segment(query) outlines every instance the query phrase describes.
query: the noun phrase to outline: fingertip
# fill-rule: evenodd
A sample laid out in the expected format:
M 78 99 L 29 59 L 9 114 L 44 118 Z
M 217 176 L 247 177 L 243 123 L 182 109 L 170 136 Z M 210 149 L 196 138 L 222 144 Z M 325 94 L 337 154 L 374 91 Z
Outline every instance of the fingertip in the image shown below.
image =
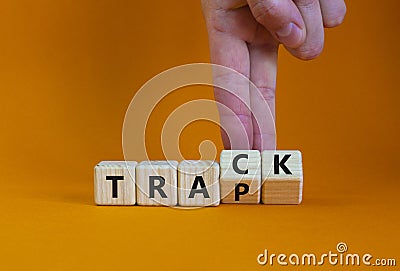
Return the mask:
M 261 151 L 261 152 L 265 150 L 275 150 L 276 148 L 276 134 L 274 133 L 270 133 L 266 134 L 258 134 L 254 135 L 254 138 L 253 149 Z
M 300 47 L 296 49 L 292 49 L 288 48 L 289 52 L 296 57 L 302 60 L 303 60 L 307 61 L 312 60 L 320 56 L 323 50 L 323 45 L 318 44 L 316 45 L 311 45 L 307 46 L 304 48 Z
M 229 137 L 226 131 L 221 126 L 220 132 L 221 130 L 221 136 L 224 147 L 224 149 L 231 149 L 231 145 Z
M 324 27 L 328 28 L 332 28 L 336 27 L 340 25 L 344 22 L 345 14 L 337 17 L 326 19 L 324 17 Z
M 347 12 L 347 8 L 346 3 L 342 0 L 334 0 L 336 1 L 328 0 L 322 0 L 320 1 L 321 5 L 321 11 L 322 11 L 324 27 L 329 28 L 331 28 L 336 27 L 343 23 L 345 17 Z

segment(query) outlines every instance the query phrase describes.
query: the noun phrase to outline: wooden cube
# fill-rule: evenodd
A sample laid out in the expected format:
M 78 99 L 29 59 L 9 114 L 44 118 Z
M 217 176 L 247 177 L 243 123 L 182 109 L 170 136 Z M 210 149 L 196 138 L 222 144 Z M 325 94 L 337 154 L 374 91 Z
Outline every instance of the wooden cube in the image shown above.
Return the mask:
M 261 156 L 259 150 L 222 150 L 220 158 L 220 166 L 221 174 L 220 178 L 221 200 L 222 203 L 235 203 L 256 204 L 260 203 L 261 187 Z
M 128 162 L 122 161 L 104 161 L 95 166 L 94 193 L 95 203 L 98 205 L 133 205 L 136 203 L 135 182 L 135 169 L 137 162 L 132 161 Z
M 302 200 L 303 176 L 301 151 L 262 151 L 262 178 L 263 182 L 262 187 L 262 202 L 265 204 L 300 204 Z
M 177 173 L 178 161 L 143 161 L 138 164 L 136 168 L 136 183 L 137 201 L 138 205 L 156 205 L 173 206 L 177 204 L 177 196 L 178 198 L 177 189 L 178 184 L 177 181 Z
M 220 199 L 219 174 L 219 166 L 217 162 L 200 160 L 185 160 L 180 162 L 178 168 L 178 204 L 181 206 L 215 206 L 219 205 Z

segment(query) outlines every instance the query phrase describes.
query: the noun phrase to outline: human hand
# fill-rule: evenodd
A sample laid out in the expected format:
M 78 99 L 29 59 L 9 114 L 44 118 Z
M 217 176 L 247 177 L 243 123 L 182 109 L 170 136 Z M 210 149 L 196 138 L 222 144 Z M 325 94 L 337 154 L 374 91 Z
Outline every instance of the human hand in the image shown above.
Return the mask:
M 295 57 L 305 60 L 315 59 L 321 53 L 324 43 L 324 27 L 334 27 L 341 24 L 346 13 L 346 6 L 343 0 L 203 0 L 202 5 L 208 31 L 211 57 L 211 62 L 228 67 L 240 73 L 251 80 L 259 90 L 264 100 L 270 108 L 274 120 L 275 116 L 275 97 L 278 49 L 280 42 Z M 235 129 L 233 119 L 238 117 L 246 132 L 248 138 L 243 138 L 237 134 L 228 134 L 222 131 L 222 137 L 225 148 L 248 149 L 255 149 L 262 150 L 275 148 L 275 132 L 271 125 L 260 127 L 256 121 L 252 112 L 263 112 L 262 103 L 256 101 L 254 91 L 247 85 L 236 82 L 229 76 L 223 80 L 232 81 L 228 83 L 235 95 L 219 88 L 215 88 L 215 97 L 217 101 L 232 110 L 233 114 L 224 113 L 220 110 L 221 127 L 226 127 L 231 131 Z M 250 104 L 251 108 L 244 106 L 244 104 Z M 235 146 L 230 145 L 234 140 Z

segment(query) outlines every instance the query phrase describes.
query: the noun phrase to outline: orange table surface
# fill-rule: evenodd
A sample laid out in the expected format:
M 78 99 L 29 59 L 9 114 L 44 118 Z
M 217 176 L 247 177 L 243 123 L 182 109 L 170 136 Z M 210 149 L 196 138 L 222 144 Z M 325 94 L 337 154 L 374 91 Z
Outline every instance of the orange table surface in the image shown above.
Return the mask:
M 1 231 L 1 269 L 80 270 L 138 269 L 163 270 L 213 270 L 261 270 L 268 269 L 281 270 L 277 264 L 262 266 L 257 263 L 257 256 L 266 249 L 271 253 L 299 254 L 310 253 L 320 255 L 329 251 L 336 252 L 336 245 L 340 242 L 346 242 L 349 253 L 370 254 L 377 258 L 398 258 L 399 244 L 398 195 L 398 185 L 385 174 L 370 175 L 342 172 L 326 175 L 312 172 L 312 166 L 306 166 L 304 202 L 298 206 L 282 206 L 226 204 L 215 207 L 187 210 L 164 207 L 120 207 L 94 206 L 92 198 L 92 184 L 87 180 L 80 185 L 70 180 L 76 174 L 83 180 L 91 179 L 91 171 L 86 169 L 66 177 L 59 174 L 67 168 L 57 170 L 38 170 L 36 174 L 10 174 L 2 186 L 1 209 L 2 216 Z M 328 263 L 318 267 L 322 270 L 332 270 Z M 291 271 L 299 267 L 288 266 Z M 375 179 L 380 185 L 373 184 Z M 383 267 L 375 267 L 377 271 Z M 300 266 L 301 270 L 308 267 Z

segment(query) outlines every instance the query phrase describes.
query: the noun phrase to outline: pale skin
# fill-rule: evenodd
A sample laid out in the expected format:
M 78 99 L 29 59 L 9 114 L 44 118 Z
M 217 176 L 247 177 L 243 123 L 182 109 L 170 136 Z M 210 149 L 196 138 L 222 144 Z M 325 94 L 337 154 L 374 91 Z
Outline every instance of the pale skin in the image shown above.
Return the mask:
M 319 56 L 324 46 L 324 28 L 330 28 L 338 26 L 343 22 L 346 12 L 346 6 L 344 0 L 202 0 L 202 6 L 209 36 L 211 62 L 228 67 L 242 74 L 251 80 L 259 90 L 270 108 L 274 119 L 275 117 L 275 97 L 278 47 L 281 43 L 294 56 L 303 60 L 310 60 Z M 247 138 L 232 138 L 236 135 L 228 135 L 222 132 L 222 137 L 226 150 L 231 148 L 230 141 L 235 140 L 235 149 L 253 149 L 260 150 L 273 149 L 275 143 L 268 138 L 274 136 L 275 131 L 270 128 L 259 129 L 251 113 L 261 109 L 255 107 L 250 109 L 240 105 L 242 100 L 251 102 L 252 94 L 248 87 L 238 87 L 234 90 L 238 97 L 215 87 L 215 97 L 217 101 L 230 108 L 246 129 Z M 231 115 L 220 114 L 221 126 L 226 127 L 234 126 Z

